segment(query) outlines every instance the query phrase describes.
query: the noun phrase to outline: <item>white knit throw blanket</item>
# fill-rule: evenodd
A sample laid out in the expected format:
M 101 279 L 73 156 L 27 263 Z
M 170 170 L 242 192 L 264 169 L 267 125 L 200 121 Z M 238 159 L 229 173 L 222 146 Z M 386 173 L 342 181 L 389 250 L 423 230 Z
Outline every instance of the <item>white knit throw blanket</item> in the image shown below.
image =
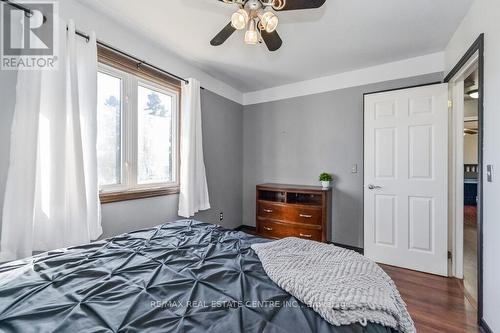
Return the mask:
M 337 326 L 358 323 L 364 325 L 368 322 L 376 323 L 393 328 L 403 333 L 416 332 L 414 324 L 398 291 L 393 281 L 376 263 L 353 251 L 327 244 L 295 238 L 286 238 L 276 241 L 251 245 L 260 260 L 266 273 L 276 284 L 321 315 L 326 320 L 333 325 Z

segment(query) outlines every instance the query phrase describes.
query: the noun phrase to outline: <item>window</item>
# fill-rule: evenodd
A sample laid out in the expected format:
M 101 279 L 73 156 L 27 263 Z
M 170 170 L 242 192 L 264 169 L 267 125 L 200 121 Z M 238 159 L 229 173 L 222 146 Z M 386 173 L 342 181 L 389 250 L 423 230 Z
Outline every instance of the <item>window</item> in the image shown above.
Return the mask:
M 98 72 L 98 109 L 97 111 L 98 119 L 97 123 L 98 127 L 98 140 L 97 144 L 98 162 L 98 173 L 100 186 L 117 185 L 121 183 L 122 168 L 121 139 L 122 95 L 122 79 L 103 72 Z
M 98 100 L 97 119 L 98 137 L 97 144 L 98 166 L 98 179 L 103 203 L 178 193 L 178 157 L 179 149 L 178 140 L 179 100 L 180 88 L 149 73 L 127 67 L 126 63 L 117 63 L 115 56 L 112 63 L 108 58 L 100 59 L 98 78 Z
M 172 111 L 175 97 L 168 93 L 140 84 L 138 88 L 138 183 L 142 184 L 157 183 L 167 183 L 175 181 L 174 169 L 173 130 Z

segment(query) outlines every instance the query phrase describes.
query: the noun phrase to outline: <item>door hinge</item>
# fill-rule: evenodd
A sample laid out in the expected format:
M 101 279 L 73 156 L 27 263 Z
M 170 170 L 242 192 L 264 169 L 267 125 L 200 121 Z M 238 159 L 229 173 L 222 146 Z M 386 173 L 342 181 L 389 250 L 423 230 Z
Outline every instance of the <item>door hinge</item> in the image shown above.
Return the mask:
M 452 252 L 450 251 L 448 251 L 448 259 L 452 259 Z

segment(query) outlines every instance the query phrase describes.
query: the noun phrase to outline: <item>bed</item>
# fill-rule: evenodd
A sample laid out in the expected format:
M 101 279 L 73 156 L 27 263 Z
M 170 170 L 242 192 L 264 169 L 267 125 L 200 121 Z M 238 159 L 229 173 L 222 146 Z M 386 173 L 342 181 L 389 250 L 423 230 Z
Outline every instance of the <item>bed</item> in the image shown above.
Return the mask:
M 126 234 L 87 245 L 49 252 L 34 257 L 0 266 L 0 332 L 242 332 L 284 332 L 389 333 L 395 330 L 371 323 L 366 326 L 358 324 L 336 327 L 329 324 L 315 312 L 281 289 L 268 278 L 257 256 L 250 246 L 267 240 L 236 231 L 228 230 L 221 227 L 191 220 L 182 220 Z

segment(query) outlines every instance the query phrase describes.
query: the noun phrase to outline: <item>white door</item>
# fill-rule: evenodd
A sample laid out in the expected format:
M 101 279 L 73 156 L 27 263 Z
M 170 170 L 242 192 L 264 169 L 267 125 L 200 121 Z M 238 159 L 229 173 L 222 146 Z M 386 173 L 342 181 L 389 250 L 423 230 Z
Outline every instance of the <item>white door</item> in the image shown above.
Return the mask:
M 364 185 L 364 248 L 366 256 L 377 262 L 440 275 L 447 275 L 447 239 L 447 184 L 448 144 L 448 88 L 446 83 L 434 85 L 366 95 L 364 102 Z

